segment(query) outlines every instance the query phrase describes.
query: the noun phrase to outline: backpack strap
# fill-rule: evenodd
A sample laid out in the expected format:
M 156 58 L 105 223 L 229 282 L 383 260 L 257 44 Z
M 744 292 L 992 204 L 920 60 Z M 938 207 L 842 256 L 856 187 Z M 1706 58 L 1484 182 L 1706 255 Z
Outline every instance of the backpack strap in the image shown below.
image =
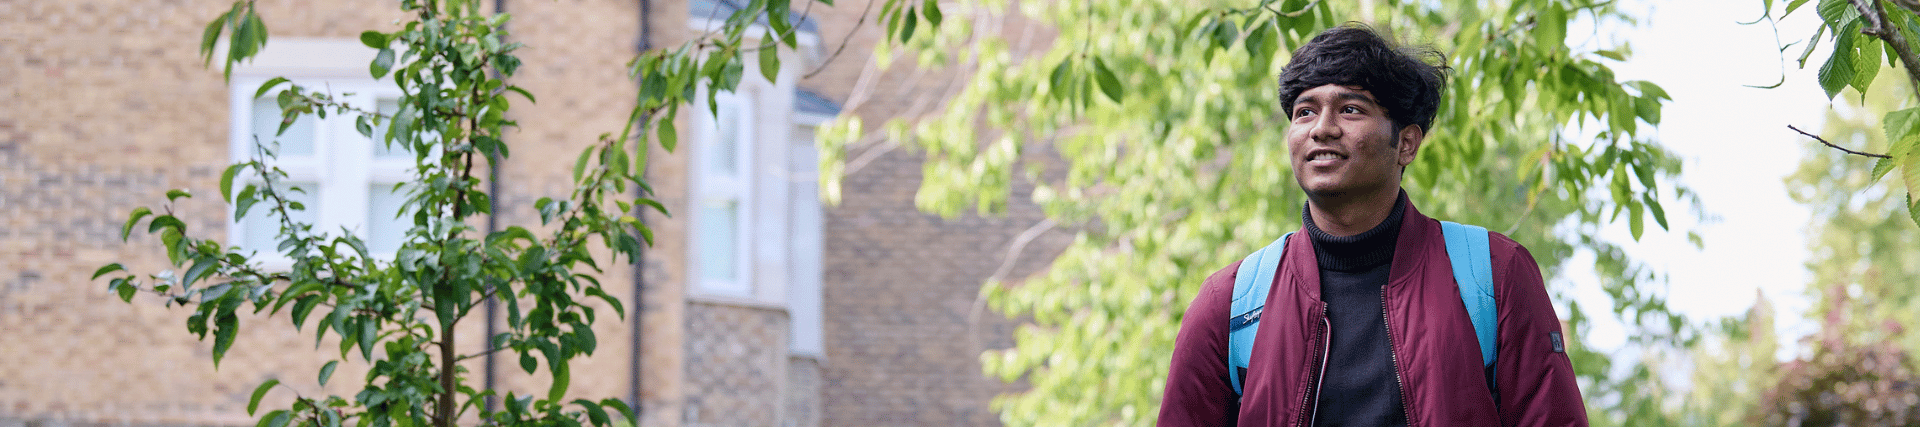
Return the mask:
M 1496 346 L 1498 313 L 1493 292 L 1490 235 L 1486 228 L 1440 220 L 1453 275 L 1464 305 L 1473 324 L 1484 366 L 1490 372 L 1496 358 Z M 1237 270 L 1229 321 L 1228 354 L 1229 374 L 1236 394 L 1244 394 L 1243 381 L 1251 359 L 1252 348 L 1266 300 L 1291 233 L 1287 233 L 1269 245 L 1247 256 Z
M 1453 274 L 1464 305 L 1473 324 L 1478 340 L 1484 368 L 1494 365 L 1496 355 L 1497 309 L 1493 293 L 1492 272 L 1489 233 L 1484 227 L 1461 224 L 1449 221 L 1440 221 Z
M 1243 394 L 1243 378 L 1250 363 L 1252 348 L 1261 315 L 1281 259 L 1285 251 L 1286 242 L 1293 233 L 1289 232 L 1262 249 L 1256 251 L 1245 258 L 1237 270 L 1230 313 L 1228 345 L 1229 353 L 1228 362 L 1231 381 L 1236 394 Z

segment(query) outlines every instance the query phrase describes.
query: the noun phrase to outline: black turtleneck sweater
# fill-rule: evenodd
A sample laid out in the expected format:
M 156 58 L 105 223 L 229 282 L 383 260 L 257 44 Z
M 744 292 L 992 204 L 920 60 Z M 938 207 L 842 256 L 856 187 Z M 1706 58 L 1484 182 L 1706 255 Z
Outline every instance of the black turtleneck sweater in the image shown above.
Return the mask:
M 1403 192 L 1387 218 L 1380 224 L 1358 235 L 1341 237 L 1332 236 L 1317 227 L 1309 213 L 1302 212 L 1319 265 L 1321 292 L 1330 325 L 1326 364 L 1322 376 L 1314 426 L 1405 426 L 1407 421 L 1387 329 L 1383 290 L 1389 279 L 1389 270 L 1407 202 Z

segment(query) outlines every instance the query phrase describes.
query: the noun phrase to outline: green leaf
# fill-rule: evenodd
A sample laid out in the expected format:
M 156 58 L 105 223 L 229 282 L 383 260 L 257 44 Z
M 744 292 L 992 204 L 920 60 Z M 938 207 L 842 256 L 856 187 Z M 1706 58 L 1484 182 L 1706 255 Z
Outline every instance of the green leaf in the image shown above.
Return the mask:
M 198 257 L 193 265 L 187 271 L 181 280 L 181 284 L 189 287 L 195 282 L 201 279 L 214 267 L 218 264 L 218 259 L 211 257 Z
M 236 220 L 243 218 L 253 205 L 257 203 L 261 199 L 254 197 L 258 188 L 253 185 L 246 185 L 234 201 L 235 212 L 234 216 Z
M 1647 193 L 1643 193 L 1643 200 L 1646 204 L 1652 216 L 1658 224 L 1664 230 L 1670 230 L 1663 206 L 1658 201 L 1653 198 L 1653 194 L 1651 192 Z
M 1791 0 L 1786 7 L 1784 12 L 1779 19 L 1783 19 L 1792 14 L 1797 9 L 1806 3 L 1809 0 Z
M 1913 199 L 1911 191 L 1906 195 L 1906 203 L 1909 209 L 1909 214 L 1910 220 L 1914 222 L 1916 225 L 1920 225 L 1920 204 L 1916 204 Z
M 1883 130 L 1888 141 L 1901 141 L 1909 135 L 1920 134 L 1920 107 L 1916 107 L 1890 112 L 1883 116 Z
M 141 219 L 152 214 L 152 211 L 146 207 L 137 207 L 129 214 L 129 218 L 123 226 L 121 236 L 123 241 L 129 238 L 131 229 Z
M 1113 72 L 1108 68 L 1100 57 L 1096 56 L 1093 61 L 1095 74 L 1095 78 L 1101 90 L 1108 98 L 1117 103 L 1122 100 L 1124 93 L 1124 89 Z
M 216 369 L 223 358 L 232 345 L 237 331 L 237 316 L 229 309 L 220 313 L 215 322 L 215 339 L 212 351 L 212 356 Z M 229 296 L 225 298 L 237 298 L 237 296 Z
M 374 60 L 370 63 L 369 68 L 370 73 L 373 78 L 378 79 L 384 77 L 390 70 L 395 59 L 395 52 L 391 49 L 384 48 L 379 51 Z
M 1240 33 L 1236 24 L 1228 20 L 1220 20 L 1217 24 L 1212 27 L 1214 31 L 1212 35 L 1215 45 L 1220 49 L 1228 49 L 1238 38 Z
M 244 163 L 238 163 L 229 166 L 222 174 L 219 186 L 223 199 L 230 202 L 232 201 L 232 183 L 235 176 L 248 165 Z
M 113 263 L 101 267 L 95 271 L 90 280 L 96 280 L 103 275 L 117 271 L 125 271 L 125 267 L 119 263 Z
M 618 399 L 608 398 L 601 401 L 602 406 L 612 407 L 619 411 L 622 415 L 630 424 L 636 421 L 634 412 L 628 404 Z
M 903 44 L 910 41 L 915 32 L 917 25 L 917 19 L 918 15 L 913 8 L 909 8 L 905 13 L 902 19 L 903 20 L 898 38 L 898 42 Z
M 359 38 L 367 47 L 377 49 L 387 49 L 389 42 L 386 34 L 376 31 L 369 30 L 361 33 Z
M 279 384 L 278 379 L 269 379 L 256 387 L 252 394 L 247 407 L 247 414 L 252 415 L 256 412 L 260 402 L 263 397 L 271 388 Z
M 938 5 L 938 0 L 924 0 L 920 8 L 921 12 L 926 18 L 929 25 L 936 27 L 940 25 L 943 20 L 943 15 Z
M 530 103 L 537 103 L 534 96 L 524 89 L 517 86 L 508 85 L 504 87 L 504 90 L 514 92 L 524 97 Z
M 376 327 L 377 319 L 371 318 L 366 318 L 359 322 L 361 330 L 358 336 L 358 344 L 363 355 L 363 360 L 372 361 L 372 353 L 375 341 L 378 338 L 379 332 Z M 456 310 L 448 309 L 443 311 L 451 312 Z
M 318 375 L 318 384 L 322 386 L 326 385 L 338 364 L 339 360 L 330 361 L 322 367 Z
M 1830 100 L 1837 95 L 1839 91 L 1851 83 L 1855 69 L 1853 62 L 1854 54 L 1852 31 L 1841 31 L 1837 39 L 1833 53 L 1818 71 L 1818 81 Z M 1856 32 L 1858 28 L 1850 28 Z
M 579 155 L 573 168 L 573 179 L 577 182 L 581 180 L 584 176 L 585 168 L 590 157 L 594 150 L 590 148 L 588 149 L 582 150 L 581 154 Z
M 290 413 L 285 410 L 277 410 L 269 413 L 269 417 L 265 418 L 266 423 L 264 427 L 285 427 L 290 420 Z M 325 414 L 332 415 L 333 411 L 321 411 Z M 337 427 L 337 420 L 333 424 L 328 427 Z
M 758 67 L 763 77 L 768 81 L 776 81 L 780 70 L 780 60 L 778 56 L 779 46 L 776 38 L 768 37 L 763 39 L 758 51 Z
M 290 81 L 284 77 L 275 77 L 259 86 L 253 98 L 261 98 L 269 91 L 281 84 Z
M 323 300 L 322 295 L 308 295 L 299 298 L 294 304 L 291 314 L 293 323 L 297 330 L 304 325 L 306 319 L 310 314 Z
M 600 404 L 594 402 L 586 399 L 575 399 L 572 403 L 578 404 L 584 408 L 592 425 L 596 427 L 603 427 L 609 424 L 608 416 Z
M 1626 204 L 1629 209 L 1629 224 L 1631 234 L 1634 240 L 1638 241 L 1643 234 L 1645 222 L 1643 213 L 1645 209 L 1641 203 L 1630 202 Z
M 249 10 L 240 18 L 240 24 L 229 40 L 229 58 L 233 61 L 241 61 L 251 57 L 258 52 L 259 48 L 264 45 L 264 39 L 266 35 L 265 27 L 256 14 Z
M 570 368 L 563 358 L 557 358 L 558 355 L 551 353 L 545 353 L 545 356 L 549 358 L 549 364 L 552 370 L 552 380 L 547 399 L 550 401 L 561 401 L 570 385 Z M 560 362 L 555 363 L 556 359 Z
M 1550 46 L 1565 46 L 1568 18 L 1564 9 L 1557 5 L 1547 5 L 1539 12 L 1536 29 L 1533 33 L 1538 43 Z
M 1849 85 L 1864 95 L 1871 84 L 1881 69 L 1881 46 L 1882 42 L 1877 39 L 1861 35 L 1852 35 L 1860 38 L 1854 42 L 1853 61 L 1854 67 Z
M 284 427 L 288 421 L 290 416 L 287 410 L 273 410 L 262 416 L 256 424 L 256 427 Z
M 519 360 L 520 366 L 529 374 L 533 374 L 537 366 L 536 361 L 530 353 L 522 351 Z
M 673 120 L 660 120 L 657 135 L 659 142 L 663 149 L 669 152 L 674 151 L 677 146 L 677 130 Z
M 226 27 L 231 16 L 231 12 L 227 12 L 222 14 L 207 25 L 203 32 L 200 48 L 200 52 L 203 58 L 203 66 L 210 65 L 211 59 L 217 45 L 220 36 Z
M 116 291 L 119 297 L 125 302 L 130 303 L 130 301 L 137 291 L 137 287 L 122 280 L 115 280 L 120 284 L 116 287 Z
M 1896 163 L 1892 158 L 1880 158 L 1876 160 L 1868 182 L 1870 184 L 1879 180 L 1883 177 L 1895 167 Z
M 156 217 L 149 223 L 149 233 L 157 232 L 163 229 L 172 229 L 178 232 L 184 233 L 186 225 L 179 219 L 171 215 L 161 215 Z

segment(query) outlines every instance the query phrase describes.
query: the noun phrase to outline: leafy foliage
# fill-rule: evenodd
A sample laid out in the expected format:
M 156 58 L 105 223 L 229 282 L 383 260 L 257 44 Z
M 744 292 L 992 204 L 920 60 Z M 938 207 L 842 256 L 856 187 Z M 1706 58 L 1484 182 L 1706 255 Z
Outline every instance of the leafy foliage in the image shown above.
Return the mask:
M 1911 248 L 1918 232 L 1908 224 L 1906 200 L 1895 192 L 1873 188 L 1873 173 L 1867 170 L 1867 159 L 1816 146 L 1810 148 L 1799 170 L 1786 181 L 1793 199 L 1811 208 L 1817 220 L 1809 239 L 1814 256 L 1807 264 L 1814 278 L 1806 290 L 1819 301 L 1809 315 L 1820 324 L 1818 332 L 1803 339 L 1812 352 L 1777 368 L 1778 374 L 1751 417 L 1760 422 L 1779 425 L 1908 425 L 1920 423 L 1920 412 L 1914 412 L 1916 389 L 1920 384 L 1913 356 L 1920 348 L 1920 337 L 1905 330 L 1920 321 L 1920 292 L 1911 285 L 1920 280 L 1920 253 Z M 1854 141 L 1869 150 L 1883 150 L 1894 142 L 1871 119 L 1910 103 L 1905 94 L 1910 83 L 1891 73 L 1881 75 L 1873 85 L 1890 89 L 1868 93 L 1856 102 L 1828 115 L 1825 134 L 1834 141 Z
M 1667 202 L 1693 200 L 1687 189 L 1672 184 L 1680 163 L 1642 130 L 1658 124 L 1666 93 L 1652 82 L 1619 82 L 1604 61 L 1624 59 L 1626 48 L 1586 51 L 1570 49 L 1565 28 L 1578 15 L 1609 21 L 1627 19 L 1605 2 L 1538 0 L 1494 4 L 1472 1 L 1383 2 L 1130 0 L 1020 3 L 1017 12 L 998 0 L 941 3 L 942 24 L 926 25 L 929 7 L 890 0 L 889 36 L 925 67 L 956 65 L 973 76 L 939 114 L 893 121 L 879 128 L 923 151 L 927 158 L 917 206 L 944 215 L 1002 211 L 1016 183 L 1032 183 L 1032 199 L 1076 237 L 1046 272 L 1017 284 L 987 283 L 981 293 L 996 310 L 1033 321 L 1015 333 L 1016 347 L 982 355 L 985 371 L 1008 381 L 1023 380 L 1032 387 L 994 402 L 1007 425 L 1151 424 L 1181 315 L 1205 276 L 1298 225 L 1303 198 L 1294 188 L 1282 145 L 1284 126 L 1272 83 L 1289 52 L 1320 31 L 1349 19 L 1366 21 L 1403 39 L 1429 41 L 1448 53 L 1454 71 L 1437 121 L 1405 184 L 1420 209 L 1437 217 L 1484 225 L 1516 237 L 1552 272 L 1579 248 L 1592 249 L 1614 305 L 1605 309 L 1644 329 L 1643 342 L 1678 342 L 1687 328 L 1648 284 L 1654 277 L 1611 244 L 1593 237 L 1605 222 L 1625 220 L 1638 237 L 1649 219 L 1665 228 Z M 1628 402 L 1639 397 L 1609 376 L 1609 357 L 1590 350 L 1572 355 L 1596 402 Z M 976 23 L 1011 17 L 1036 21 L 1055 32 L 1052 46 L 1036 52 L 1013 51 L 1008 40 Z M 838 179 L 844 148 L 866 129 L 856 118 L 847 118 L 823 131 L 823 183 Z M 1584 328 L 1588 309 L 1567 303 L 1574 329 Z M 1602 419 L 1623 417 L 1622 404 L 1593 411 Z
M 1920 56 L 1916 56 L 1915 48 L 1920 45 L 1920 4 L 1893 0 L 1820 0 L 1814 5 L 1822 23 L 1811 37 L 1805 40 L 1805 49 L 1797 60 L 1802 68 L 1824 40 L 1832 49 L 1818 70 L 1817 80 L 1830 99 L 1850 87 L 1864 98 L 1885 66 L 1907 71 L 1907 90 L 1888 89 L 1903 94 L 1903 108 L 1885 112 L 1882 119 L 1884 136 L 1890 142 L 1882 159 L 1871 168 L 1874 181 L 1895 169 L 1899 169 L 1901 184 L 1907 188 L 1909 195 L 1920 189 L 1920 105 L 1915 105 L 1920 99 Z M 1807 4 L 1811 0 L 1792 0 L 1782 9 L 1779 18 L 1785 18 Z M 1906 206 L 1911 220 L 1920 226 L 1920 203 L 1909 201 Z M 1773 0 L 1763 0 L 1763 19 L 1773 20 Z
M 166 206 L 134 208 L 122 230 L 125 239 L 144 221 L 147 233 L 160 235 L 172 268 L 141 277 L 117 262 L 98 269 L 93 279 L 108 278 L 109 289 L 126 301 L 143 292 L 159 295 L 169 304 L 193 308 L 186 329 L 203 340 L 211 333 L 215 366 L 234 345 L 244 305 L 254 313 L 281 314 L 297 328 L 311 327 L 318 346 L 329 334 L 339 339 L 339 357 L 318 370 L 323 386 L 343 360 L 370 364 L 364 387 L 351 397 L 298 395 L 290 407 L 260 414 L 259 427 L 449 426 L 472 413 L 488 425 L 610 426 L 610 409 L 631 425 L 634 409 L 618 399 L 567 399 L 571 359 L 593 353 L 599 342 L 590 326 L 602 316 L 590 302 L 596 298 L 624 319 L 623 304 L 603 290 L 592 248 L 603 247 L 630 260 L 652 239 L 652 231 L 634 218 L 640 208 L 667 212 L 643 179 L 647 137 L 633 138 L 630 132 L 639 127 L 671 151 L 675 142 L 674 113 L 699 90 L 731 90 L 740 78 L 747 30 L 763 15 L 786 17 L 787 1 L 752 1 L 712 33 L 672 49 L 644 52 L 629 65 L 642 84 L 626 126 L 583 151 L 573 170 L 574 190 L 564 198 L 538 201 L 542 234 L 518 225 L 487 233 L 470 225 L 476 215 L 491 215 L 492 201 L 475 169 L 510 155 L 502 133 L 517 124 L 506 117 L 516 95 L 532 103 L 533 95 L 509 82 L 521 63 L 505 30 L 508 14 L 486 14 L 478 0 L 402 0 L 396 4 L 412 17 L 393 32 L 366 31 L 358 39 L 377 52 L 367 69 L 374 79 L 389 78 L 404 93 L 397 111 L 385 116 L 276 77 L 259 87 L 256 97 L 273 93 L 283 114 L 281 132 L 302 115 L 354 117 L 357 132 L 392 149 L 414 154 L 413 178 L 394 189 L 407 194 L 403 208 L 394 214 L 412 219 L 401 248 L 390 256 L 370 254 L 364 241 L 343 229 L 338 234 L 287 219 L 306 207 L 288 195 L 308 190 L 287 185 L 287 174 L 274 166 L 274 142 L 257 140 L 252 158 L 228 167 L 220 178 L 221 197 L 233 205 L 235 218 L 265 214 L 278 219 L 278 251 L 293 261 L 285 271 L 263 267 L 252 252 L 194 235 L 174 210 L 174 202 L 191 194 L 170 190 Z M 479 404 L 497 392 L 468 386 L 457 361 L 497 351 L 515 354 L 526 373 L 544 372 L 552 387 L 543 395 L 506 394 L 502 409 Z M 238 1 L 207 26 L 199 48 L 209 63 L 227 35 L 222 63 L 226 72 L 266 47 L 268 31 L 251 0 Z M 504 302 L 507 332 L 485 338 L 488 351 L 457 354 L 455 327 L 488 299 Z M 796 47 L 790 23 L 774 18 L 760 50 L 764 66 L 774 49 Z M 270 379 L 253 391 L 247 410 L 252 415 L 270 389 L 292 387 Z

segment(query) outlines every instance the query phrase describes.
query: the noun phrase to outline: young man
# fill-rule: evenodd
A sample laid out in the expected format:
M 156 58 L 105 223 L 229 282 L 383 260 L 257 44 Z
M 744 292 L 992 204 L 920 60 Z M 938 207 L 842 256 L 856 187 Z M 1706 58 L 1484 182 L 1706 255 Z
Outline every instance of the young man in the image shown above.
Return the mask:
M 1456 283 L 1440 222 L 1419 213 L 1400 188 L 1402 177 L 1431 126 L 1445 81 L 1444 70 L 1424 60 L 1441 55 L 1430 50 L 1397 49 L 1364 26 L 1350 25 L 1324 31 L 1298 50 L 1280 76 L 1280 99 L 1291 122 L 1286 135 L 1292 169 L 1308 200 L 1302 216 L 1304 226 L 1288 238 L 1272 282 L 1252 285 L 1270 287 L 1238 393 L 1229 366 L 1229 319 L 1239 262 L 1212 274 L 1187 310 L 1176 343 L 1159 419 L 1160 426 L 1586 426 L 1584 406 L 1538 266 L 1525 248 L 1503 235 L 1491 232 L 1488 241 L 1497 326 L 1493 366 L 1484 367 L 1477 333 Z

